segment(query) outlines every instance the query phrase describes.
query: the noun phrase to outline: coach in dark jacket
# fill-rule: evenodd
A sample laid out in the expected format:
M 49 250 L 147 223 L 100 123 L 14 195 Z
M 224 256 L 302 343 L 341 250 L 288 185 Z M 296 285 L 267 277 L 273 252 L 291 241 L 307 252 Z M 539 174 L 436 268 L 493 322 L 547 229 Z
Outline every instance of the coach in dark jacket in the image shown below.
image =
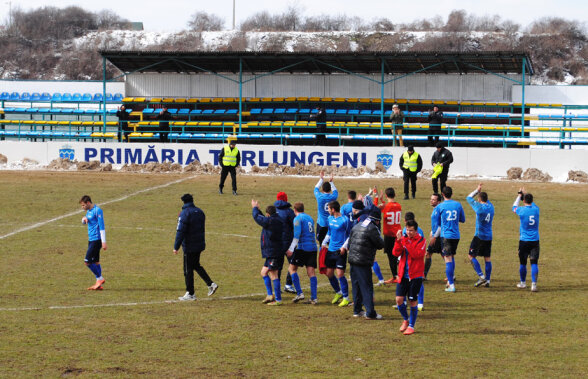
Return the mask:
M 168 135 L 170 131 L 169 125 L 168 121 L 172 119 L 171 113 L 168 110 L 167 106 L 165 104 L 162 109 L 157 116 L 157 120 L 159 120 L 159 124 L 160 142 L 168 142 Z
M 284 254 L 282 242 L 284 223 L 278 215 L 275 206 L 271 205 L 266 207 L 266 216 L 263 215 L 256 200 L 251 201 L 253 218 L 258 225 L 262 226 L 260 241 L 262 257 L 266 259 L 261 271 L 261 275 L 266 287 L 267 295 L 263 303 L 270 305 L 281 305 L 281 288 L 280 279 L 277 273 L 282 269 L 284 258 Z M 275 297 L 272 292 L 272 283 L 275 295 Z
M 184 194 L 181 198 L 184 204 L 180 213 L 177 226 L 176 236 L 174 244 L 173 253 L 177 255 L 180 245 L 183 247 L 183 262 L 186 290 L 186 294 L 179 300 L 195 300 L 194 291 L 194 272 L 195 270 L 207 285 L 209 290 L 209 296 L 213 294 L 218 287 L 210 278 L 205 270 L 200 264 L 200 257 L 201 253 L 205 248 L 205 215 L 203 211 L 195 206 L 193 202 L 193 198 L 191 194 Z
M 121 105 L 118 109 L 116 113 L 116 115 L 118 118 L 120 126 L 119 139 L 120 143 L 121 142 L 125 139 L 125 135 L 127 135 L 131 132 L 128 126 L 128 121 L 130 118 L 130 116 L 126 109 L 125 105 Z
M 443 121 L 443 112 L 439 110 L 438 106 L 435 105 L 428 115 L 429 131 L 429 135 L 428 139 L 430 146 L 434 146 L 439 140 L 439 136 L 441 133 L 441 128 Z
M 357 317 L 363 315 L 368 319 L 382 319 L 381 315 L 378 315 L 374 308 L 373 295 L 373 282 L 371 269 L 375 259 L 376 251 L 384 247 L 384 242 L 381 236 L 380 227 L 381 213 L 378 208 L 374 208 L 370 213 L 369 217 L 362 222 L 354 226 L 351 231 L 348 243 L 348 261 L 350 265 L 351 277 L 354 305 L 354 316 Z M 362 304 L 365 308 L 365 312 L 362 311 Z
M 445 187 L 449 169 L 450 166 L 453 161 L 453 157 L 451 151 L 445 148 L 442 142 L 437 142 L 436 146 L 436 150 L 433 155 L 431 160 L 431 164 L 435 167 L 439 163 L 443 168 L 441 173 L 436 177 L 432 179 L 433 193 L 441 193 L 438 190 L 442 191 Z M 440 181 L 440 188 L 438 188 L 438 181 Z
M 283 192 L 278 192 L 277 199 L 274 203 L 278 215 L 284 224 L 282 236 L 282 249 L 284 253 L 288 250 L 293 238 L 293 223 L 295 215 L 291 205 L 288 201 L 287 193 Z M 295 293 L 290 273 L 288 271 L 284 290 L 287 292 Z M 281 279 L 281 270 L 278 275 Z M 291 260 L 287 257 L 289 264 Z

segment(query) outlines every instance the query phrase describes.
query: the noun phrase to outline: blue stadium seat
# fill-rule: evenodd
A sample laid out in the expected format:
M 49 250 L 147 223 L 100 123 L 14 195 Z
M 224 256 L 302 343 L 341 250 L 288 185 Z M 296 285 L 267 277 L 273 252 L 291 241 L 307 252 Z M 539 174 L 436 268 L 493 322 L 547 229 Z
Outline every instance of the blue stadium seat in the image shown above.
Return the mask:
M 238 114 L 238 109 L 228 109 L 225 114 L 227 115 L 231 115 Z
M 286 114 L 296 114 L 298 111 L 298 109 L 296 108 L 288 108 L 286 112 Z
M 381 115 L 381 110 L 374 110 L 372 113 L 372 115 L 377 116 Z
M 335 114 L 335 110 L 333 109 L 327 109 L 325 110 L 326 114 Z
M 50 111 L 50 113 L 55 114 L 61 113 L 61 109 L 59 108 L 51 108 Z
M 84 110 L 82 109 L 75 109 L 74 111 L 73 109 L 73 114 L 78 115 L 82 115 L 84 114 Z
M 6 113 L 10 113 L 15 111 L 15 108 L 11 107 L 7 107 L 9 108 L 4 108 L 4 112 Z
M 92 95 L 89 93 L 84 93 L 82 96 L 81 101 L 84 102 L 88 102 L 92 101 Z
M 74 93 L 72 97 L 72 101 L 79 102 L 83 101 L 82 100 L 82 95 L 79 93 Z
M 34 101 L 40 101 L 41 99 L 41 94 L 36 92 L 31 95 L 31 100 Z
M 144 109 L 143 109 L 142 113 L 145 115 L 151 115 L 155 113 L 153 108 L 146 108 Z
M 41 99 L 39 100 L 44 101 L 50 101 L 51 99 L 51 95 L 47 92 L 45 92 L 41 94 Z
M 84 112 L 84 114 L 101 114 L 102 112 L 102 111 L 95 109 L 85 109 Z
M 19 113 L 26 113 L 28 108 L 20 107 L 18 108 L 14 108 L 14 112 Z
M 273 114 L 274 109 L 272 108 L 265 108 L 262 110 L 262 114 Z
M 62 101 L 62 97 L 61 93 L 53 93 L 51 100 L 53 102 L 60 102 Z
M 370 110 L 361 110 L 360 113 L 360 115 L 364 116 L 368 115 L 372 115 L 372 111 Z
M 110 115 L 115 115 L 117 111 L 116 109 L 110 109 L 106 111 L 108 112 L 107 113 Z
M 257 114 L 261 114 L 261 111 L 263 111 L 259 108 L 254 108 L 250 110 L 250 114 L 252 115 Z
M 49 108 L 39 108 L 38 111 L 38 113 L 51 113 L 51 109 Z
M 392 111 L 390 110 L 388 110 L 384 112 L 385 116 L 390 116 L 392 113 Z
M 38 108 L 27 108 L 26 111 L 26 113 L 36 113 L 38 112 Z
M 202 111 L 202 114 L 205 115 L 211 115 L 215 112 L 214 111 L 213 109 L 206 109 Z
M 113 101 L 113 97 L 112 94 L 108 93 L 106 93 L 105 96 L 105 101 L 110 102 L 108 101 L 112 102 Z M 121 100 L 122 102 L 122 97 Z
M 310 114 L 311 112 L 311 110 L 307 108 L 304 108 L 300 109 L 298 113 L 301 114 Z
M 225 114 L 226 110 L 224 109 L 217 109 L 212 112 L 216 115 L 220 115 Z
M 13 101 L 17 101 L 20 100 L 20 94 L 18 92 L 14 92 L 10 94 L 10 96 L 9 100 Z
M 101 102 L 103 100 L 103 96 L 102 93 L 95 93 L 92 99 L 92 101 L 97 102 Z
M 347 114 L 350 115 L 357 115 L 359 114 L 359 110 L 355 109 L 352 109 L 348 110 Z
M 124 96 L 120 93 L 115 93 L 112 99 L 113 101 L 118 102 L 122 101 L 123 97 Z
M 195 109 L 191 111 L 190 110 L 190 115 L 199 115 L 203 112 L 202 111 L 201 109 Z
M 337 115 L 346 115 L 347 113 L 347 109 L 337 109 L 335 113 Z
M 7 92 L 2 92 L 0 95 L 0 101 L 5 101 L 10 99 L 10 94 Z
M 286 110 L 285 108 L 277 108 L 274 110 L 274 114 L 285 114 Z
M 186 108 L 182 108 L 178 110 L 178 115 L 188 115 L 190 113 L 190 109 Z
M 168 109 L 168 112 L 173 115 L 177 114 L 178 109 L 174 108 L 170 108 L 172 109 Z
M 72 101 L 72 95 L 69 93 L 63 93 L 61 99 L 61 101 L 65 102 L 68 101 Z
M 27 92 L 22 92 L 20 96 L 20 100 L 25 101 L 30 101 L 31 99 L 31 95 Z

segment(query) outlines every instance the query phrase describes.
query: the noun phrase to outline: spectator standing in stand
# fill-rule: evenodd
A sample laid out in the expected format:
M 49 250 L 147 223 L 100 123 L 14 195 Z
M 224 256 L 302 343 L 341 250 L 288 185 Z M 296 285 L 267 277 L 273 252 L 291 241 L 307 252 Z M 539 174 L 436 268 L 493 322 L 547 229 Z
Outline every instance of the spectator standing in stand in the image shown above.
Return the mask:
M 402 133 L 403 133 L 404 114 L 399 108 L 398 104 L 394 104 L 392 108 L 392 112 L 390 116 L 390 120 L 392 124 L 393 146 L 396 146 L 396 136 L 398 135 L 399 146 L 404 146 L 403 143 Z
M 168 134 L 170 130 L 169 127 L 169 122 L 166 122 L 172 119 L 172 117 L 166 105 L 164 105 L 162 109 L 159 113 L 157 117 L 157 120 L 159 120 L 159 124 L 160 142 L 168 142 Z
M 326 112 L 324 108 L 318 105 L 316 107 L 317 113 L 311 114 L 310 119 L 316 121 L 316 136 L 315 145 L 324 146 L 327 144 L 326 137 L 326 131 L 327 133 L 326 124 Z
M 435 146 L 436 143 L 439 142 L 439 136 L 441 132 L 441 126 L 443 122 L 443 112 L 438 109 L 440 108 L 436 105 L 434 105 L 433 110 L 429 112 L 428 116 L 429 130 L 429 134 L 428 139 L 430 146 Z

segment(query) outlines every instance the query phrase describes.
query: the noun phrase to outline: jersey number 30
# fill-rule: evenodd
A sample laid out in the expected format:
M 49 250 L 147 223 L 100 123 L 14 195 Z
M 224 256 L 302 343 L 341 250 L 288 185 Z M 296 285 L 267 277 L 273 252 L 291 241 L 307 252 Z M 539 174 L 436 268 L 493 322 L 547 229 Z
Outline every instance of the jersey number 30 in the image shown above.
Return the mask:
M 398 212 L 387 212 L 386 215 L 386 221 L 387 225 L 396 225 L 401 223 L 401 211 L 396 211 Z

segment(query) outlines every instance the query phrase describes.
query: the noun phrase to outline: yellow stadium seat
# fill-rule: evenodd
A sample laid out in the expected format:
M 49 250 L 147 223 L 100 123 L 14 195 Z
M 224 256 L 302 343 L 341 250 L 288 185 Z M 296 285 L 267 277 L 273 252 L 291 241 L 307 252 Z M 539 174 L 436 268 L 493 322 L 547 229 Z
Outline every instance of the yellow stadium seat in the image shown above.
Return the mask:
M 496 106 L 499 104 L 496 102 L 486 102 L 485 105 L 488 106 Z
M 324 97 L 323 99 L 322 97 L 320 101 L 323 102 L 332 102 L 333 100 L 333 98 L 329 97 Z
M 406 99 L 398 99 L 397 98 L 396 103 L 401 104 L 407 104 L 408 102 L 408 100 Z
M 134 138 L 135 137 L 141 137 L 141 133 L 139 132 L 134 132 L 130 133 L 128 137 Z
M 210 122 L 210 126 L 223 126 L 223 123 L 221 122 L 214 121 L 216 122 Z
M 433 101 L 431 100 L 420 100 L 420 104 L 433 104 Z
M 296 101 L 308 101 L 308 97 L 298 97 L 297 96 Z
M 146 126 L 150 125 L 150 122 L 148 121 L 141 121 L 137 124 L 140 126 Z
M 358 99 L 358 102 L 363 103 L 371 103 L 371 100 L 373 99 L 367 98 L 362 98 Z
M 185 98 L 175 98 L 174 101 L 176 103 L 186 103 L 187 99 Z
M 263 127 L 268 126 L 272 125 L 271 124 L 271 122 L 267 121 L 261 121 L 260 123 L 259 121 L 259 126 Z
M 461 101 L 460 104 L 463 105 L 473 105 L 473 102 L 471 101 Z
M 419 104 L 419 100 L 411 99 L 407 101 L 409 102 L 407 103 L 412 104 Z
M 268 97 L 265 97 L 260 100 L 263 102 L 271 102 L 273 101 L 272 98 Z
M 141 137 L 147 137 L 152 138 L 154 134 L 153 132 L 144 132 L 146 133 L 141 133 Z
M 199 101 L 201 103 L 210 103 L 211 101 L 211 99 L 209 98 L 200 98 Z
M 123 98 L 122 102 L 125 103 L 133 102 L 134 98 L 132 97 L 126 97 L 124 98 Z
M 250 98 L 246 101 L 251 102 L 259 102 L 262 100 L 259 98 L 253 97 L 255 98 Z
M 499 106 L 510 106 L 511 104 L 507 102 L 500 102 L 496 104 Z
M 314 102 L 319 102 L 321 98 L 319 97 L 311 97 L 307 99 L 309 100 L 307 101 Z
M 175 99 L 173 98 L 163 98 L 162 101 L 164 103 L 173 103 Z
M 276 97 L 275 99 L 274 97 L 272 101 L 275 102 L 283 102 L 284 100 L 284 98 L 282 97 Z
M 162 102 L 162 98 L 151 98 L 150 101 L 152 103 L 160 103 Z
M 245 124 L 249 127 L 259 126 L 259 122 L 255 121 L 250 121 Z
M 187 122 L 186 121 L 185 126 L 198 126 L 199 123 L 195 121 L 189 121 L 191 122 Z
M 195 98 L 189 98 L 188 100 L 187 98 L 187 103 L 198 103 L 199 99 Z
M 101 132 L 93 132 L 91 135 L 91 137 L 103 137 L 103 133 Z
M 220 103 L 224 100 L 221 98 L 212 98 L 211 101 L 213 103 Z
M 146 98 L 144 97 L 135 97 L 133 100 L 133 102 L 138 103 L 142 103 L 146 101 Z
M 241 113 L 243 117 L 244 116 L 250 116 L 250 112 L 249 111 L 245 111 Z
M 288 97 L 284 99 L 286 100 L 284 101 L 289 102 L 294 102 L 296 101 L 296 97 Z
M 210 126 L 210 122 L 206 121 L 201 121 L 197 123 L 199 124 L 197 125 L 202 126 Z
M 25 120 L 21 122 L 24 124 L 31 125 L 35 123 L 33 120 Z
M 184 126 L 186 125 L 186 121 L 175 121 L 177 122 L 170 123 L 170 125 L 175 126 Z M 158 122 L 155 122 L 155 125 L 158 125 Z
M 446 101 L 445 104 L 450 105 L 458 105 L 458 101 Z
M 359 101 L 359 99 L 357 98 L 348 98 L 344 101 L 351 103 L 355 103 Z
M 106 138 L 118 138 L 118 136 L 116 132 L 106 132 L 108 133 L 103 133 L 103 136 Z
M 225 102 L 238 102 L 239 99 L 238 98 L 234 98 L 230 97 L 231 98 L 222 98 L 222 101 Z
M 286 121 L 285 123 L 284 121 L 284 126 L 289 126 L 287 127 L 294 126 L 295 126 L 296 122 L 294 121 Z
M 472 102 L 472 105 L 477 106 L 483 106 L 486 104 L 483 102 Z

